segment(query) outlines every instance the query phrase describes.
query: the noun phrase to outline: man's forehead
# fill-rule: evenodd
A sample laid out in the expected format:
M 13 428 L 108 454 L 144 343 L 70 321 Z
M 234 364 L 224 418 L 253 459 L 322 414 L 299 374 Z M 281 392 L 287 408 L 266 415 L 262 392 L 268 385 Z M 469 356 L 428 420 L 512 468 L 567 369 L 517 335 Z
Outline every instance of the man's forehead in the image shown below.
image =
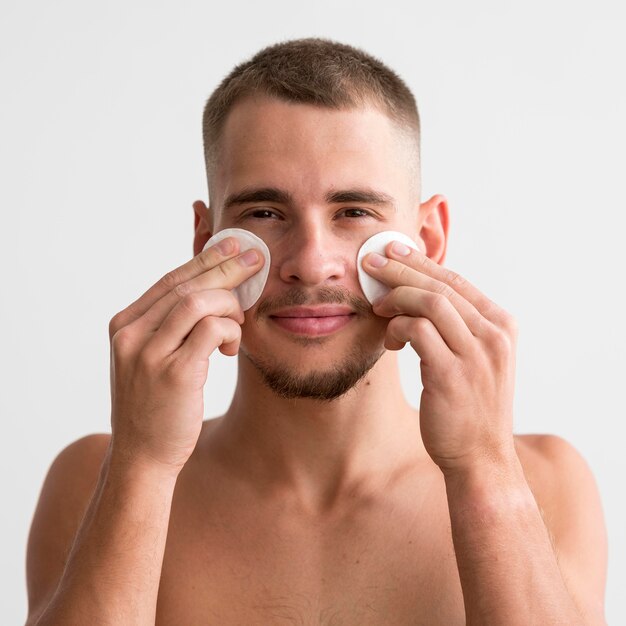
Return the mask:
M 301 142 L 307 145 L 315 145 L 323 142 L 324 146 L 331 147 L 347 141 L 356 144 L 370 144 L 375 141 L 392 142 L 397 139 L 400 130 L 395 122 L 379 107 L 369 102 L 362 106 L 338 109 L 308 104 L 290 102 L 264 96 L 246 98 L 234 105 L 225 121 L 221 138 L 223 147 L 227 150 L 234 142 L 238 151 L 245 150 L 266 149 L 289 142 Z M 253 140 L 264 142 L 261 146 L 254 145 Z

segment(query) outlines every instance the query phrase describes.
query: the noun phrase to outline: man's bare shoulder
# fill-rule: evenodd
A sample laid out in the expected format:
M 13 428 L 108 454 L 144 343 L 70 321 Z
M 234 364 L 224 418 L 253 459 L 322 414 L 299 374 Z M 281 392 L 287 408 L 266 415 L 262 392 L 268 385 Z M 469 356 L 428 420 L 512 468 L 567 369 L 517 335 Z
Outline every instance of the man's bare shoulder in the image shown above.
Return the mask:
M 537 498 L 559 501 L 571 491 L 581 494 L 581 487 L 585 491 L 597 491 L 592 471 L 582 454 L 567 440 L 557 435 L 551 434 L 526 434 L 522 435 L 514 435 L 515 447 L 527 480 Z
M 549 434 L 515 435 L 516 449 L 528 483 L 534 495 L 553 544 L 564 580 L 581 611 L 594 623 L 603 623 L 604 603 L 608 554 L 607 536 L 600 494 L 591 469 L 582 454 L 564 438 Z
M 84 436 L 69 444 L 58 453 L 51 464 L 42 487 L 41 498 L 49 492 L 59 488 L 64 489 L 71 488 L 71 493 L 67 494 L 66 501 L 68 505 L 83 499 L 85 492 L 91 492 L 95 486 L 103 462 L 110 443 L 111 435 L 104 433 L 97 433 Z M 68 503 L 67 498 L 73 499 Z
M 29 608 L 29 623 L 45 607 L 61 577 L 74 537 L 93 494 L 110 441 L 110 434 L 91 434 L 74 441 L 59 452 L 51 464 L 42 486 L 29 533 L 27 551 L 26 567 Z
M 560 436 L 549 434 L 529 434 L 527 435 L 515 435 L 515 447 L 528 483 L 541 509 L 542 514 L 551 531 L 560 536 L 565 535 L 581 515 L 585 520 L 592 516 L 603 518 L 599 492 L 592 471 L 582 454 L 570 443 Z
M 35 522 L 40 513 L 50 513 L 52 508 L 56 509 L 58 514 L 66 518 L 57 520 L 74 526 L 73 518 L 83 513 L 79 510 L 88 504 L 84 501 L 87 496 L 91 496 L 97 482 L 101 467 L 109 445 L 111 434 L 99 433 L 85 436 L 71 443 L 59 452 L 51 464 L 49 468 L 42 487 L 35 515 Z M 57 502 L 62 502 L 62 507 L 57 506 Z

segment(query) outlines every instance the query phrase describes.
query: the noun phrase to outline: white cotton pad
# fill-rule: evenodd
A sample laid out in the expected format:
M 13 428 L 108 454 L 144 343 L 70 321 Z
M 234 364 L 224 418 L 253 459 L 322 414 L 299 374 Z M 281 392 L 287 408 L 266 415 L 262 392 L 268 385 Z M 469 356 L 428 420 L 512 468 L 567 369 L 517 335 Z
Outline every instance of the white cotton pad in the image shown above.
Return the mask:
M 363 243 L 357 254 L 357 269 L 359 281 L 363 292 L 367 299 L 371 303 L 388 293 L 391 289 L 386 285 L 376 279 L 362 268 L 362 260 L 369 252 L 375 252 L 385 256 L 385 249 L 388 243 L 396 240 L 404 243 L 414 249 L 419 250 L 418 245 L 407 235 L 401 232 L 393 231 L 382 231 L 372 236 Z
M 232 289 L 232 293 L 237 297 L 243 311 L 246 311 L 254 305 L 260 297 L 266 284 L 269 272 L 271 259 L 270 252 L 265 242 L 256 235 L 247 230 L 236 228 L 229 228 L 218 232 L 210 238 L 204 246 L 203 250 L 231 236 L 236 238 L 240 244 L 240 254 L 252 248 L 260 250 L 265 259 L 263 267 L 249 278 L 238 286 Z

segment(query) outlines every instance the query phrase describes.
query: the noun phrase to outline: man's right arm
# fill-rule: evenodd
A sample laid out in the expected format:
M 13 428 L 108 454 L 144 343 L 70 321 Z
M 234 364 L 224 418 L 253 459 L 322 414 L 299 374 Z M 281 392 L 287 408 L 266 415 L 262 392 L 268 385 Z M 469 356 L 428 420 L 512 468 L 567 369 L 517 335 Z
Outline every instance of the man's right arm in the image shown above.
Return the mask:
M 232 290 L 260 270 L 265 257 L 253 249 L 241 253 L 237 237 L 228 237 L 162 277 L 137 300 L 112 318 L 108 327 L 111 346 L 111 436 L 104 447 L 101 434 L 75 442 L 57 457 L 46 478 L 30 533 L 27 570 L 30 610 L 28 625 L 141 624 L 155 624 L 158 590 L 173 494 L 178 475 L 193 452 L 202 428 L 204 403 L 203 389 L 208 376 L 209 360 L 215 349 L 231 357 L 238 353 L 245 315 Z
M 27 626 L 103 624 L 155 624 L 157 597 L 173 494 L 177 476 L 152 466 L 140 466 L 115 458 L 105 435 L 94 435 L 82 439 L 69 446 L 57 457 L 47 476 L 31 528 L 28 547 L 27 570 L 30 609 Z

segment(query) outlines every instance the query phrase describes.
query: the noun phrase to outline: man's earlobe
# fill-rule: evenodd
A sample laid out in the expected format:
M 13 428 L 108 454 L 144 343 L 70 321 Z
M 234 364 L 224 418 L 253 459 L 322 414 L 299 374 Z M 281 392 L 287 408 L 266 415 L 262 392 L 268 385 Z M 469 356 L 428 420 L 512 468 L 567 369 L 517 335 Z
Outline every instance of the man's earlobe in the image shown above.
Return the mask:
M 206 243 L 211 237 L 213 233 L 213 218 L 211 210 L 206 206 L 204 202 L 200 200 L 196 200 L 193 204 L 194 216 L 194 231 L 193 252 L 194 256 L 200 253 Z
M 449 226 L 449 216 L 447 199 L 443 195 L 437 194 L 421 204 L 419 211 L 419 223 L 420 229 L 418 235 L 418 244 L 423 252 L 431 259 L 438 264 L 443 265 L 446 255 Z

